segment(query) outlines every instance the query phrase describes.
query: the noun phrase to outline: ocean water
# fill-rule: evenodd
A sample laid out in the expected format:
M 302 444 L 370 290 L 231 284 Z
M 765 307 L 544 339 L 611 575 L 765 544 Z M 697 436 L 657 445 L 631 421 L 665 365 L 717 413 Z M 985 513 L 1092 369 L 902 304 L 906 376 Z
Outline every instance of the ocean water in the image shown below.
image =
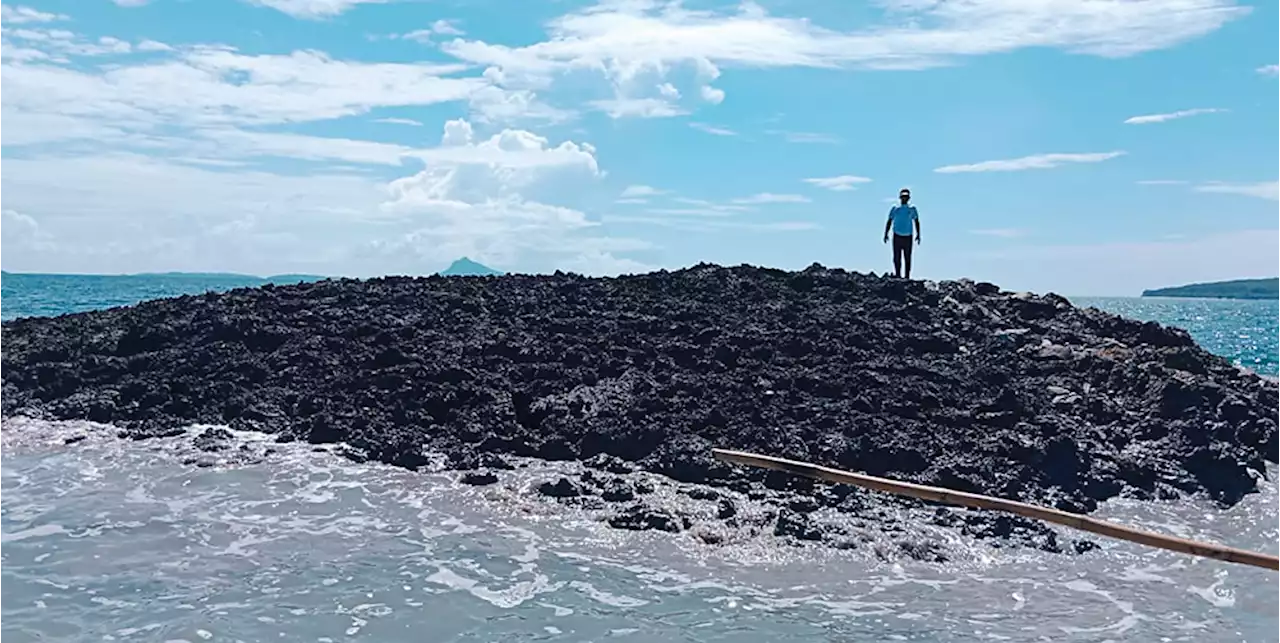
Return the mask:
M 981 542 L 963 542 L 965 556 L 947 564 L 885 563 L 864 551 L 834 551 L 792 546 L 769 537 L 730 546 L 708 546 L 689 536 L 616 531 L 536 496 L 536 483 L 576 466 L 571 463 L 536 464 L 484 489 L 461 485 L 450 471 L 413 472 L 347 461 L 322 448 L 272 444 L 266 435 L 236 433 L 237 449 L 215 454 L 193 451 L 188 435 L 143 442 L 118 441 L 109 427 L 12 419 L 3 425 L 0 500 L 0 637 L 7 641 L 726 641 L 1274 641 L 1280 622 L 1276 573 L 1098 539 L 1101 549 L 1077 557 L 997 549 Z M 1262 372 L 1276 373 L 1277 303 L 1115 299 L 1077 302 L 1186 327 L 1203 345 Z M 1277 549 L 1277 469 L 1270 467 L 1257 492 L 1227 511 L 1196 500 L 1153 503 L 1116 500 L 1101 507 L 1099 516 L 1158 531 L 1274 553 Z M 4 276 L 2 309 L 5 319 L 126 303 L 171 286 L 102 292 L 105 281 L 59 281 L 59 290 L 28 291 Z M 175 292 L 200 292 L 211 286 L 197 283 Z

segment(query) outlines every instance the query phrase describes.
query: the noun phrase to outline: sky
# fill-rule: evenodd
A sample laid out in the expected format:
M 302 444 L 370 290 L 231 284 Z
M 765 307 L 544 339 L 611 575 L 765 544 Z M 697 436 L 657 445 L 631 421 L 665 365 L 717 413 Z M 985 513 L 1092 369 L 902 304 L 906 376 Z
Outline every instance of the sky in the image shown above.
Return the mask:
M 1280 259 L 1277 3 L 1222 0 L 763 0 L 757 2 L 426 0 L 34 0 L 3 5 L 0 63 L 0 262 L 7 271 L 77 273 L 200 271 L 364 276 L 432 273 L 463 255 L 507 272 L 571 271 L 601 276 L 679 268 L 705 261 L 801 269 L 813 263 L 862 271 L 891 271 L 891 249 L 881 240 L 887 213 L 900 187 L 912 188 L 922 230 L 913 278 L 990 280 L 1008 289 L 1076 295 L 1134 295 L 1144 289 L 1198 281 L 1276 276 Z

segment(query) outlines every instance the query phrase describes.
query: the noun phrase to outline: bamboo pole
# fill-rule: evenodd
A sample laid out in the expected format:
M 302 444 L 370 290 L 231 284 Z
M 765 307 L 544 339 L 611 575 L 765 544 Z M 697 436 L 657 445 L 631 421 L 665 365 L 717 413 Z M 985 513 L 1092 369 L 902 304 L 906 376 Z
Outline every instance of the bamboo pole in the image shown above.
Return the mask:
M 987 496 L 854 473 L 781 458 L 731 450 L 713 449 L 713 455 L 720 460 L 732 463 L 777 470 L 835 483 L 847 484 L 920 499 L 975 508 L 1003 511 L 1135 543 L 1198 556 L 1274 570 L 1280 569 L 1280 559 L 1271 555 L 1159 534 L 1055 509 Z

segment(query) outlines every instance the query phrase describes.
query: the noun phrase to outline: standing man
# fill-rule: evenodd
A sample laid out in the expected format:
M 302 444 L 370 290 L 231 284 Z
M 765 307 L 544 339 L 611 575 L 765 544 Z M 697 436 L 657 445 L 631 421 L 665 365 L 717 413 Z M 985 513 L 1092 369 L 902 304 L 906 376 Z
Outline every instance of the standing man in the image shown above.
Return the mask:
M 899 194 L 900 203 L 892 207 L 889 213 L 884 232 L 884 242 L 888 243 L 891 229 L 893 233 L 893 260 L 896 277 L 902 277 L 905 262 L 905 277 L 910 280 L 912 253 L 912 238 L 913 226 L 916 245 L 920 243 L 920 224 L 917 211 L 914 205 L 910 205 L 910 189 L 903 188 Z

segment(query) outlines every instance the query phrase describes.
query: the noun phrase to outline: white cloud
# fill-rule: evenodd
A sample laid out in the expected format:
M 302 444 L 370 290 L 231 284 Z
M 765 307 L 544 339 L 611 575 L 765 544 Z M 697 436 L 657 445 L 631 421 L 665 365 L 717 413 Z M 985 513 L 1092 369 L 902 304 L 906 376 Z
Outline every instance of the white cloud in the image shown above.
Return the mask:
M 804 182 L 818 187 L 834 191 L 848 191 L 855 190 L 858 184 L 871 182 L 870 178 L 852 175 L 839 175 L 839 176 L 803 179 Z
M 390 37 L 416 41 L 423 44 L 431 44 L 436 36 L 457 36 L 464 35 L 465 32 L 458 28 L 454 21 L 444 20 L 437 20 L 428 28 L 411 31 L 401 35 L 393 35 Z
M 587 190 L 600 174 L 592 146 L 568 141 L 555 145 L 529 131 L 507 130 L 486 138 L 476 137 L 469 122 L 456 119 L 445 126 L 440 145 L 407 155 L 427 161 L 420 172 L 384 183 L 375 177 L 324 170 L 296 176 L 215 164 L 210 168 L 190 166 L 204 158 L 161 159 L 122 153 L 6 159 L 2 178 L 7 207 L 37 220 L 51 235 L 41 248 L 12 245 L 10 230 L 5 231 L 6 268 L 111 272 L 155 270 L 236 270 L 263 273 L 294 271 L 365 275 L 392 272 L 422 273 L 463 254 L 493 264 L 545 269 L 574 265 L 606 270 L 633 265 L 626 253 L 651 247 L 641 240 L 610 237 L 581 211 L 558 199 Z M 315 151 L 309 147 L 317 137 L 210 132 L 211 139 L 226 141 L 230 148 L 296 155 L 329 155 L 337 148 L 328 140 Z M 379 150 L 369 141 L 348 141 L 352 146 L 343 160 L 382 162 L 401 149 Z M 32 228 L 14 213 L 3 222 L 15 231 Z
M 456 65 L 357 63 L 335 60 L 319 52 L 297 52 L 287 55 L 248 56 L 224 49 L 204 47 L 186 50 L 164 61 L 146 60 L 137 64 L 80 70 L 46 65 L 17 65 L 4 63 L 4 119 L 57 115 L 135 131 L 147 131 L 171 125 L 264 125 L 323 120 L 365 113 L 377 107 L 420 106 L 467 99 L 486 82 L 476 78 L 444 78 L 442 74 L 460 71 Z
M 509 129 L 482 140 L 475 140 L 471 124 L 462 119 L 446 122 L 441 146 L 413 151 L 408 155 L 423 160 L 428 168 L 414 176 L 392 182 L 390 189 L 399 196 L 389 209 L 416 202 L 459 201 L 471 203 L 483 199 L 508 198 L 524 198 L 526 190 L 553 177 L 572 176 L 579 180 L 592 180 L 600 175 L 593 146 L 567 141 L 552 147 L 547 139 L 527 131 Z
M 17 62 L 52 61 L 56 59 L 47 52 L 32 48 L 19 46 L 7 41 L 4 41 L 0 43 L 0 59 L 6 62 L 11 63 Z
M 642 274 L 657 270 L 660 266 L 653 265 L 627 258 L 620 258 L 609 252 L 595 251 L 579 255 L 557 265 L 560 269 L 581 274 L 608 276 L 614 276 L 628 274 Z
M 1123 122 L 1126 124 L 1147 124 L 1167 122 L 1167 121 L 1185 118 L 1198 115 L 1227 112 L 1228 110 L 1217 108 L 1196 108 L 1165 113 L 1145 115 L 1130 117 Z
M 261 273 L 295 271 L 347 274 L 422 272 L 463 254 L 497 265 L 536 270 L 570 266 L 611 272 L 645 265 L 629 253 L 652 249 L 645 241 L 610 236 L 583 211 L 602 174 L 592 145 L 571 141 L 553 142 L 526 129 L 487 126 L 482 136 L 472 126 L 510 118 L 565 116 L 537 101 L 532 89 L 499 87 L 502 71 L 447 64 L 366 63 L 338 60 L 318 51 L 251 56 L 223 46 L 181 46 L 144 41 L 137 46 L 109 37 L 88 40 L 68 31 L 39 28 L 12 29 L 5 23 L 3 118 L 11 125 L 3 139 L 6 156 L 2 181 L 6 198 L 5 268 L 89 272 L 130 272 L 150 270 L 235 270 Z M 449 121 L 438 145 L 424 148 L 389 142 L 301 134 L 297 125 L 367 114 L 381 108 L 416 107 L 453 102 L 471 107 L 473 118 Z M 147 52 L 145 57 L 112 59 L 109 64 L 43 64 L 39 62 L 132 50 Z M 5 15 L 36 23 L 54 18 L 7 8 Z M 382 118 L 382 122 L 419 125 L 406 118 Z M 432 29 L 444 34 L 454 27 L 438 22 Z M 420 164 L 421 171 L 396 171 L 399 166 Z M 282 157 L 307 164 L 280 164 Z
M 317 19 L 337 16 L 361 4 L 376 4 L 385 2 L 388 0 L 247 0 L 252 4 L 271 8 L 296 18 L 307 19 Z
M 675 86 L 668 82 L 667 83 L 663 83 L 658 86 L 659 93 L 665 98 L 672 99 L 678 99 L 681 95 L 679 91 Z
M 1257 68 L 1255 71 L 1260 74 L 1272 77 L 1277 77 L 1280 73 L 1280 65 L 1274 64 L 1267 65 Z
M 3 222 L 3 228 L 7 231 L 3 236 L 7 239 L 25 239 L 34 236 L 38 231 L 39 226 L 35 220 L 31 217 L 13 210 L 5 209 L 0 214 L 0 218 Z
M 725 93 L 723 90 L 709 86 L 702 86 L 700 89 L 700 95 L 703 99 L 703 100 L 712 104 L 720 104 L 725 99 Z
M 478 88 L 470 94 L 469 105 L 476 120 L 485 123 L 521 123 L 526 122 L 559 123 L 571 120 L 578 116 L 575 112 L 550 106 L 539 100 L 533 91 L 524 89 L 513 90 L 490 85 Z
M 205 138 L 204 142 L 194 144 L 191 149 L 195 152 L 215 156 L 227 156 L 235 158 L 270 156 L 319 161 L 334 160 L 364 164 L 400 165 L 403 157 L 414 152 L 411 148 L 399 145 L 360 140 L 278 133 L 256 132 L 225 128 L 196 131 L 197 135 Z
M 374 122 L 385 124 L 394 124 L 420 127 L 424 124 L 419 121 L 413 119 L 392 117 L 382 118 L 374 119 Z
M 621 194 L 621 198 L 639 198 L 655 196 L 665 194 L 665 191 L 646 185 L 638 185 L 630 185 L 625 188 Z
M 595 160 L 595 149 L 587 143 L 563 142 L 553 147 L 546 138 L 522 129 L 507 129 L 481 141 L 475 141 L 475 134 L 467 120 L 450 120 L 445 125 L 442 145 L 430 149 L 408 151 L 403 154 L 422 160 L 431 167 L 483 167 L 503 175 L 505 183 L 522 184 L 521 172 L 540 172 L 545 169 L 568 168 L 579 170 L 592 179 L 601 172 Z
M 507 81 L 542 87 L 562 76 L 584 71 L 601 73 L 616 90 L 618 100 L 645 99 L 636 89 L 654 87 L 676 68 L 693 68 L 701 95 L 714 103 L 723 99 L 723 92 L 707 85 L 719 75 L 721 67 L 778 68 L 782 67 L 920 69 L 951 64 L 957 59 L 1034 48 L 1052 48 L 1072 53 L 1106 57 L 1122 57 L 1170 47 L 1212 32 L 1251 11 L 1232 0 L 1091 0 L 1086 2 L 1005 0 L 956 0 L 952 1 L 884 0 L 879 4 L 890 9 L 884 21 L 849 32 L 826 28 L 808 19 L 773 15 L 756 3 L 748 2 L 728 11 L 691 9 L 678 0 L 611 0 L 555 18 L 547 24 L 548 37 L 544 41 L 517 47 L 460 39 L 443 44 L 444 50 L 461 59 L 500 69 Z M 652 116 L 654 110 L 613 110 L 620 116 Z M 642 76 L 654 82 L 636 83 Z
M 451 35 L 456 36 L 465 35 L 465 32 L 456 26 L 456 21 L 441 19 L 433 23 L 431 28 L 433 32 L 442 35 Z
M 69 20 L 67 15 L 44 12 L 27 6 L 13 6 L 7 5 L 0 5 L 0 22 L 10 25 L 41 23 Z
M 645 204 L 649 203 L 649 199 L 643 198 L 623 197 L 615 200 L 615 203 L 620 204 L 628 204 L 632 205 L 639 204 Z
M 591 106 L 615 119 L 630 117 L 649 118 L 660 118 L 678 116 L 688 113 L 675 105 L 665 100 L 656 98 L 615 98 L 590 101 Z
M 729 129 L 698 122 L 689 122 L 689 127 L 703 132 L 717 136 L 736 136 L 739 134 L 736 131 Z
M 102 143 L 125 140 L 128 136 L 124 130 L 91 119 L 50 113 L 40 114 L 28 112 L 11 112 L 6 109 L 2 111 L 4 122 L 10 123 L 10 127 L 4 130 L 2 142 L 4 147 L 11 147 L 68 140 L 90 140 Z
M 167 52 L 174 51 L 174 48 L 164 43 L 148 39 L 144 39 L 137 44 L 136 50 L 140 52 Z
M 811 202 L 809 198 L 802 195 L 794 194 L 779 194 L 764 192 L 747 197 L 733 199 L 732 203 L 743 205 L 769 204 L 786 203 L 806 203 Z
M 1280 183 L 1275 181 L 1251 183 L 1236 183 L 1214 182 L 1206 183 L 1195 186 L 1194 190 L 1198 192 L 1230 194 L 1246 196 L 1270 200 L 1280 200 Z
M 936 168 L 933 172 L 942 173 L 1005 172 L 1056 168 L 1065 164 L 1082 163 L 1096 163 L 1112 159 L 1124 155 L 1123 150 L 1103 153 L 1053 153 L 1028 156 L 1014 159 L 986 161 L 972 164 L 952 165 Z
M 971 234 L 996 237 L 1001 238 L 1018 238 L 1026 235 L 1026 231 L 1014 228 L 995 228 L 991 229 L 980 229 L 970 230 Z

